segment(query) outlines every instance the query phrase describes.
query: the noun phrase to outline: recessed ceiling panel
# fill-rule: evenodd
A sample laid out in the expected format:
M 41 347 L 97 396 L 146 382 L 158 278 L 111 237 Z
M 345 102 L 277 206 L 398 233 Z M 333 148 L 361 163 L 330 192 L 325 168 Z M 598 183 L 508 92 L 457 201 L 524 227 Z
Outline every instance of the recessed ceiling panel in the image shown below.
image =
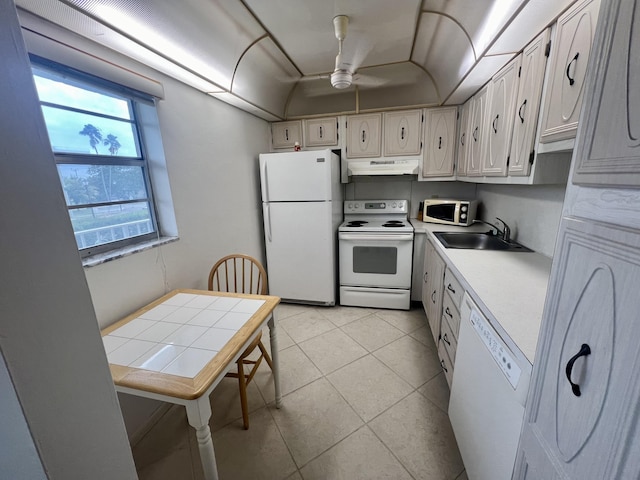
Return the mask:
M 299 77 L 299 73 L 277 47 L 270 38 L 265 38 L 252 46 L 241 59 L 236 71 L 231 92 L 243 99 L 264 109 L 278 116 L 284 116 L 287 98 Z
M 491 43 L 497 34 L 501 31 L 525 0 L 425 0 L 422 7 L 423 11 L 433 11 L 448 15 L 461 25 L 472 39 L 477 55 L 481 55 Z
M 511 54 L 503 55 L 484 57 L 479 61 L 464 80 L 446 101 L 445 105 L 459 105 L 464 103 L 481 88 L 505 65 L 515 56 Z
M 343 54 L 345 61 L 361 66 L 379 65 L 409 59 L 421 0 L 337 0 L 332 2 L 326 1 L 274 0 L 267 2 L 263 0 L 245 0 L 248 6 L 261 20 L 268 31 L 275 37 L 286 53 L 300 70 L 306 75 L 329 72 L 334 69 L 338 45 L 333 26 L 333 17 L 340 14 L 349 16 L 349 21 Z
M 545 28 L 553 22 L 564 10 L 574 3 L 575 0 L 530 0 L 520 13 L 508 26 L 504 32 L 487 53 L 491 55 L 513 52 L 519 52 Z
M 420 18 L 412 60 L 426 69 L 432 76 L 442 97 L 446 98 L 465 75 L 474 66 L 476 59 L 470 40 L 460 25 L 447 16 L 433 13 L 423 13 Z
M 221 0 L 200 1 L 194 0 L 185 0 L 178 2 L 170 0 L 68 0 L 68 3 L 88 13 L 96 19 L 117 31 L 123 32 L 145 46 L 204 76 L 213 82 L 224 86 L 228 86 L 236 64 L 243 51 L 255 40 L 264 34 L 264 30 L 240 2 L 232 2 Z

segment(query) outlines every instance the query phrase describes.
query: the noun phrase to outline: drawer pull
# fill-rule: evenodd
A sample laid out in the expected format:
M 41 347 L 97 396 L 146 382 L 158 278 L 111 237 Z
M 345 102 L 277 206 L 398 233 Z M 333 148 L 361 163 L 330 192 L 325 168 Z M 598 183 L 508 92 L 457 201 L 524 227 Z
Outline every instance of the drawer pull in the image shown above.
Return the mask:
M 447 345 L 451 346 L 451 344 L 447 337 L 447 333 L 445 333 L 443 337 L 444 342 L 448 344 Z
M 454 294 L 456 293 L 455 289 L 451 287 L 453 286 L 449 283 L 447 287 L 448 290 L 450 291 Z
M 448 373 L 448 369 L 446 368 L 444 360 L 440 360 L 442 361 L 440 363 L 443 370 Z
M 435 296 L 437 292 L 435 289 L 431 295 L 431 299 L 434 304 L 436 303 L 436 301 Z
M 578 384 L 572 382 L 571 377 L 573 367 L 578 358 L 589 355 L 591 354 L 591 350 L 588 344 L 582 344 L 581 348 L 578 353 L 571 358 L 567 363 L 565 371 L 567 379 L 571 385 L 573 394 L 578 397 L 581 396 L 581 392 L 580 387 Z
M 451 318 L 453 318 L 453 316 L 448 306 L 447 308 L 446 306 L 445 313 L 446 314 Z

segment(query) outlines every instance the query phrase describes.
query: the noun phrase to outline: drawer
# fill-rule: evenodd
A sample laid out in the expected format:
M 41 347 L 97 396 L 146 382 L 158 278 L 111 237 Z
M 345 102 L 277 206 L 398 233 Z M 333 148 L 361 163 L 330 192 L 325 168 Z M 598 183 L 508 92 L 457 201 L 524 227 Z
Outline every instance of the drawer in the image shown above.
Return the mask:
M 443 301 L 442 314 L 449 324 L 455 338 L 457 339 L 459 330 L 460 322 L 460 316 L 459 311 L 455 305 L 454 305 L 453 301 L 449 295 L 443 296 Z
M 457 338 L 453 333 L 450 326 L 447 317 L 446 319 L 443 314 L 443 319 L 441 323 L 441 339 L 444 344 L 444 347 L 447 352 L 452 364 L 454 365 L 457 346 Z
M 453 372 L 453 365 L 450 359 L 444 346 L 444 342 L 440 338 L 438 345 L 438 356 L 440 361 L 441 367 L 443 370 L 449 387 L 451 387 Z
M 444 289 L 447 293 L 452 299 L 457 310 L 460 308 L 461 303 L 464 292 L 459 282 L 449 269 L 446 269 L 445 276 L 444 285 Z

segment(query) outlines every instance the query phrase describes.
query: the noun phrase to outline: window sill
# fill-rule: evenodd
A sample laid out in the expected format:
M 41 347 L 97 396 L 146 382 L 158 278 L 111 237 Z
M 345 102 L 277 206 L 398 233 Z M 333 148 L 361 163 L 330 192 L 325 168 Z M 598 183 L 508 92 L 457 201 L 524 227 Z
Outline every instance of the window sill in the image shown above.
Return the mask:
M 146 242 L 118 249 L 105 253 L 94 255 L 83 259 L 82 261 L 83 267 L 91 267 L 106 263 L 110 261 L 128 256 L 132 254 L 140 252 L 163 245 L 177 241 L 180 237 L 161 237 L 161 238 Z

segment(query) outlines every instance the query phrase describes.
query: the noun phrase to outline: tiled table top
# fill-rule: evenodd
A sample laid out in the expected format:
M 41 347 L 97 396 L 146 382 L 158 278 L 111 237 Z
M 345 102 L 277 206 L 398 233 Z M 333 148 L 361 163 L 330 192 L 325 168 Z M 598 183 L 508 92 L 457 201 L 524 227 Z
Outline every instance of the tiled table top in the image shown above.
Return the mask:
M 260 326 L 279 302 L 278 297 L 237 294 L 191 290 L 176 290 L 102 331 L 103 341 L 115 384 L 175 395 L 175 384 L 184 384 L 177 396 L 190 395 L 185 391 L 200 388 L 212 380 L 237 352 L 239 348 Z M 158 385 L 169 382 L 172 392 L 164 391 Z M 168 376 L 182 377 L 177 379 Z

